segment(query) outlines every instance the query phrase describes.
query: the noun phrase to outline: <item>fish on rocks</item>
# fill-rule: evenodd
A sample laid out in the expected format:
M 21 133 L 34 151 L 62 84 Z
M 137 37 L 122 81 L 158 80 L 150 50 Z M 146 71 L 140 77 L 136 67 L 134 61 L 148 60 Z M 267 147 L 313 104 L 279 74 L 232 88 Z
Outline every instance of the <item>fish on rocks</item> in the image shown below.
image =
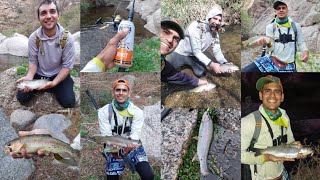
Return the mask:
M 193 160 L 199 160 L 200 164 L 200 170 L 201 176 L 205 176 L 205 177 L 214 175 L 208 169 L 207 162 L 208 154 L 213 135 L 213 122 L 208 113 L 209 112 L 205 112 L 202 117 L 202 118 L 199 130 L 197 148 L 197 152 Z
M 193 92 L 197 93 L 207 91 L 209 91 L 215 88 L 217 86 L 215 84 L 209 83 L 205 85 L 201 85 L 195 88 L 190 90 L 189 92 Z
M 75 159 L 79 159 L 80 157 L 80 151 L 72 148 L 70 145 L 64 142 L 54 138 L 52 136 L 45 134 L 33 134 L 35 135 L 30 135 L 17 138 L 9 142 L 5 145 L 4 150 L 6 153 L 10 153 L 12 151 L 13 153 L 20 154 L 24 150 L 28 153 L 34 154 L 38 152 L 38 150 L 44 151 L 45 153 L 46 154 L 51 153 L 55 156 L 53 157 L 60 162 L 73 166 L 77 166 L 77 163 Z
M 256 47 L 258 46 L 257 42 L 260 41 L 261 37 L 262 38 L 265 40 L 266 44 L 266 45 L 269 49 L 273 48 L 275 42 L 274 39 L 268 36 L 266 36 L 260 35 L 262 36 L 257 36 L 250 38 L 247 40 L 242 42 L 243 47 Z
M 23 89 L 27 87 L 29 87 L 31 89 L 36 89 L 44 85 L 49 82 L 47 79 L 33 79 L 35 80 L 25 81 L 24 81 L 18 84 L 17 87 L 19 89 Z
M 99 143 L 105 143 L 107 145 L 113 145 L 118 146 L 124 148 L 128 146 L 130 144 L 137 146 L 143 145 L 141 143 L 141 141 L 137 140 L 131 140 L 127 138 L 118 135 L 116 136 L 104 136 L 96 135 L 94 136 L 95 142 Z
M 256 152 L 255 156 L 258 156 L 262 154 L 270 154 L 278 157 L 291 158 L 297 158 L 299 153 L 305 156 L 309 155 L 314 153 L 313 149 L 307 146 L 298 147 L 297 145 L 287 144 L 285 144 L 283 145 L 269 147 L 265 149 L 257 149 Z

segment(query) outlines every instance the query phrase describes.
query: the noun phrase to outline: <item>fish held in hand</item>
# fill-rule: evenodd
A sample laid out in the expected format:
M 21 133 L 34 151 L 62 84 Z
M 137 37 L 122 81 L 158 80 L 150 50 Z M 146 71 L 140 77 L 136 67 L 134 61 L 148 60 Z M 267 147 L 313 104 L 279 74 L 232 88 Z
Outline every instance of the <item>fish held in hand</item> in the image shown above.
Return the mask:
M 80 151 L 78 150 L 73 149 L 70 145 L 64 142 L 54 138 L 49 135 L 39 134 L 34 134 L 36 135 L 31 135 L 20 137 L 9 142 L 5 145 L 4 150 L 6 153 L 10 153 L 11 151 L 16 154 L 21 154 L 23 150 L 24 151 L 28 153 L 35 154 L 40 150 L 45 152 L 45 154 L 50 153 L 54 154 L 55 159 L 65 164 L 67 164 L 73 166 L 77 166 L 77 163 L 75 159 L 81 158 L 80 157 Z
M 143 145 L 141 143 L 141 141 L 137 140 L 131 140 L 127 138 L 120 136 L 104 136 L 96 135 L 94 136 L 95 142 L 99 143 L 105 143 L 107 145 L 113 145 L 118 146 L 123 148 L 128 147 L 129 144 L 137 146 Z
M 199 85 L 199 86 L 195 88 L 190 90 L 189 92 L 193 92 L 197 93 L 207 91 L 209 91 L 215 88 L 216 86 L 215 84 L 209 83 L 205 85 Z
M 243 47 L 255 47 L 259 46 L 259 45 L 258 41 L 259 42 L 262 40 L 260 39 L 264 39 L 265 43 L 265 44 L 269 49 L 273 48 L 275 42 L 274 39 L 268 36 L 256 36 L 251 38 L 250 38 L 247 40 L 242 42 Z
M 234 72 L 239 70 L 239 67 L 235 65 L 231 64 L 221 64 L 220 66 L 220 70 L 221 69 L 225 72 Z
M 292 158 L 297 158 L 299 154 L 306 156 L 314 153 L 313 149 L 307 146 L 302 146 L 302 148 L 298 148 L 296 145 L 288 144 L 284 144 L 286 145 L 282 145 L 269 147 L 265 149 L 257 149 L 256 152 L 255 156 L 258 156 L 264 154 L 269 154 L 273 155 L 277 157 Z
M 35 80 L 28 81 L 24 81 L 18 84 L 17 87 L 19 89 L 23 89 L 27 87 L 29 87 L 31 89 L 36 89 L 48 83 L 49 81 L 45 79 L 33 79 Z

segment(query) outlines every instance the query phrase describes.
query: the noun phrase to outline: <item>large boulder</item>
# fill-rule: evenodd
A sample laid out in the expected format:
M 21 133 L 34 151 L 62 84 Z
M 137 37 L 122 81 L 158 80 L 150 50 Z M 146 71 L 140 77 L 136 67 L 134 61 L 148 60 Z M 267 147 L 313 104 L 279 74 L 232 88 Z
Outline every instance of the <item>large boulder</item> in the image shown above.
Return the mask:
M 65 136 L 66 135 L 62 132 L 66 129 L 71 125 L 71 121 L 61 114 L 51 114 L 47 115 L 44 115 L 37 119 L 33 127 L 33 129 L 46 129 L 50 132 L 51 136 L 64 142 L 68 143 L 71 141 Z
M 35 121 L 36 115 L 32 112 L 27 110 L 23 110 L 17 109 L 11 113 L 10 120 L 11 125 L 17 130 L 15 131 L 25 130 L 26 127 Z
M 161 122 L 159 121 L 160 117 L 160 100 L 157 104 L 150 106 L 145 106 L 143 110 L 145 119 L 145 122 L 143 126 L 140 138 L 144 147 L 145 150 L 148 156 L 154 158 L 158 162 L 162 161 L 161 160 L 161 153 L 160 149 L 162 140 L 161 135 Z
M 22 56 L 27 57 L 28 55 L 28 39 L 26 36 L 16 33 L 15 33 L 13 37 L 7 38 L 0 44 L 0 54 L 11 54 L 17 56 Z
M 0 162 L 1 166 L 0 171 L 0 179 L 29 179 L 35 169 L 34 163 L 33 163 L 32 159 L 13 159 L 10 155 L 6 154 L 5 155 L 4 149 L 3 149 L 6 143 L 18 137 L 17 132 L 16 134 L 15 130 L 10 124 L 5 115 L 2 108 L 0 111 Z
M 72 36 L 74 40 L 75 52 L 75 65 L 80 65 L 80 31 L 77 32 L 72 35 Z

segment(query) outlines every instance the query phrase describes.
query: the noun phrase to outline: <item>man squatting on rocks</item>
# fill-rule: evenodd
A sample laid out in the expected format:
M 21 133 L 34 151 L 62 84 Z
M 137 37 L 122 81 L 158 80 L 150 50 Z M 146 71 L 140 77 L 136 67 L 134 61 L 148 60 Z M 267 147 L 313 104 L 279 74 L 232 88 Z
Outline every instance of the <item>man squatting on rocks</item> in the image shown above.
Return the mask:
M 255 156 L 255 149 L 264 149 L 268 147 L 280 145 L 282 143 L 291 143 L 300 146 L 302 145 L 299 141 L 295 141 L 290 124 L 290 120 L 285 110 L 284 110 L 279 107 L 284 98 L 283 87 L 279 78 L 274 76 L 269 75 L 259 79 L 256 84 L 256 88 L 259 92 L 259 97 L 262 102 L 258 110 L 246 116 L 241 119 L 241 163 L 250 165 L 251 175 L 252 179 L 281 179 L 285 180 L 289 178 L 286 170 L 283 164 L 283 161 L 294 161 L 294 159 L 288 158 L 278 157 L 268 154 L 257 156 Z M 256 142 L 252 142 L 256 126 L 261 126 L 260 132 Z M 261 118 L 261 124 L 256 123 L 256 118 Z M 303 154 L 299 154 L 297 158 L 303 158 Z
M 193 21 L 187 28 L 185 32 L 185 38 L 181 40 L 179 44 L 173 53 L 169 57 L 167 61 L 176 69 L 180 69 L 182 66 L 187 65 L 191 67 L 195 76 L 200 77 L 205 76 L 207 68 L 213 71 L 218 74 L 221 73 L 226 73 L 220 68 L 220 64 L 228 63 L 221 51 L 218 31 L 222 20 L 222 11 L 220 6 L 216 5 L 208 12 L 205 22 L 199 21 Z M 214 62 L 210 59 L 203 53 L 211 44 L 214 56 L 218 63 Z
M 109 136 L 118 135 L 135 140 L 139 140 L 142 128 L 144 121 L 143 111 L 132 103 L 129 99 L 130 95 L 130 87 L 128 81 L 124 79 L 118 79 L 113 83 L 112 90 L 113 99 L 111 103 L 106 105 L 98 110 L 98 114 L 100 130 L 102 136 Z M 148 159 L 143 147 L 144 146 L 140 146 L 136 147 L 133 145 L 128 145 L 128 147 L 124 150 L 127 154 L 129 159 L 134 165 L 136 170 L 140 176 L 142 180 L 150 180 L 154 179 L 154 174 L 152 169 L 148 162 Z M 118 156 L 118 152 L 114 154 L 105 152 L 104 155 L 106 159 L 106 171 L 107 179 L 111 180 L 115 179 L 118 180 L 120 175 L 124 173 L 125 165 L 123 158 Z M 111 148 L 113 147 L 106 146 L 105 149 Z
M 275 10 L 276 17 L 274 21 L 266 27 L 266 36 L 272 37 L 275 41 L 274 50 L 269 54 L 257 59 L 252 63 L 242 69 L 242 72 L 297 72 L 296 68 L 295 57 L 298 46 L 301 51 L 301 59 L 303 62 L 307 62 L 309 57 L 309 53 L 307 47 L 305 43 L 300 24 L 293 21 L 288 15 L 288 3 L 284 0 L 275 0 L 273 6 Z M 262 37 L 258 42 L 259 45 L 266 45 L 266 40 Z
M 37 90 L 45 90 L 54 93 L 61 106 L 65 108 L 70 108 L 75 106 L 75 95 L 73 89 L 74 82 L 70 76 L 70 72 L 73 67 L 75 56 L 75 52 L 74 41 L 71 34 L 67 31 L 59 24 L 57 23 L 59 19 L 59 10 L 56 1 L 52 0 L 42 0 L 37 10 L 38 18 L 41 25 L 37 30 L 30 35 L 28 44 L 29 58 L 28 72 L 26 76 L 17 80 L 17 83 L 34 79 L 38 79 L 45 78 L 50 80 L 48 83 L 40 87 L 36 90 L 32 90 L 27 87 L 18 91 L 17 95 L 17 99 L 21 104 L 28 103 Z

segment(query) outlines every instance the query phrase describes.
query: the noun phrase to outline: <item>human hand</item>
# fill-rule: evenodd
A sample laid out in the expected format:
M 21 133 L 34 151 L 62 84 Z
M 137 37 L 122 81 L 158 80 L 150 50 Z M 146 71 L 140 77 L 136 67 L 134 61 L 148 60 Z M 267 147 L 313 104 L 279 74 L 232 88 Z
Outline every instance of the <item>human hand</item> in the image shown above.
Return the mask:
M 205 80 L 199 79 L 198 84 L 198 86 L 203 85 L 208 85 L 209 84 L 207 80 Z
M 54 81 L 50 81 L 40 87 L 36 89 L 39 90 L 44 90 L 52 88 L 56 86 L 57 84 L 54 83 Z
M 256 41 L 256 45 L 261 46 L 263 46 L 267 44 L 266 40 L 262 37 L 260 39 Z
M 120 40 L 126 36 L 128 34 L 129 30 L 130 29 L 126 28 L 119 32 L 111 39 L 110 40 L 107 45 L 97 56 L 97 58 L 103 61 L 106 67 L 106 69 L 112 69 L 115 65 L 113 61 L 116 54 L 117 48 L 117 46 Z
M 21 153 L 14 153 L 11 148 L 10 151 L 10 155 L 14 158 L 24 158 L 28 159 L 35 155 L 37 155 L 41 157 L 42 157 L 47 154 L 46 153 L 44 150 L 39 149 L 36 154 L 33 154 L 29 153 L 24 149 L 21 150 Z M 46 129 L 34 129 L 36 130 L 28 131 L 19 131 L 18 134 L 21 137 L 36 134 L 50 134 L 50 132 Z
M 309 52 L 306 50 L 305 52 L 304 50 L 301 54 L 301 60 L 306 63 L 308 60 L 309 56 Z
M 209 68 L 215 72 L 217 74 L 224 73 L 224 72 L 221 68 L 220 70 L 220 65 L 221 64 L 212 62 L 209 67 Z
M 25 81 L 30 81 L 34 78 L 27 76 L 25 76 L 21 78 L 16 81 L 16 83 L 21 83 Z M 21 91 L 25 93 L 34 90 L 28 87 L 23 88 L 25 89 L 18 89 Z
M 264 154 L 265 158 L 265 161 L 279 162 L 282 161 L 280 162 L 289 161 L 296 161 L 294 160 L 296 159 L 292 158 L 279 157 L 269 154 Z

